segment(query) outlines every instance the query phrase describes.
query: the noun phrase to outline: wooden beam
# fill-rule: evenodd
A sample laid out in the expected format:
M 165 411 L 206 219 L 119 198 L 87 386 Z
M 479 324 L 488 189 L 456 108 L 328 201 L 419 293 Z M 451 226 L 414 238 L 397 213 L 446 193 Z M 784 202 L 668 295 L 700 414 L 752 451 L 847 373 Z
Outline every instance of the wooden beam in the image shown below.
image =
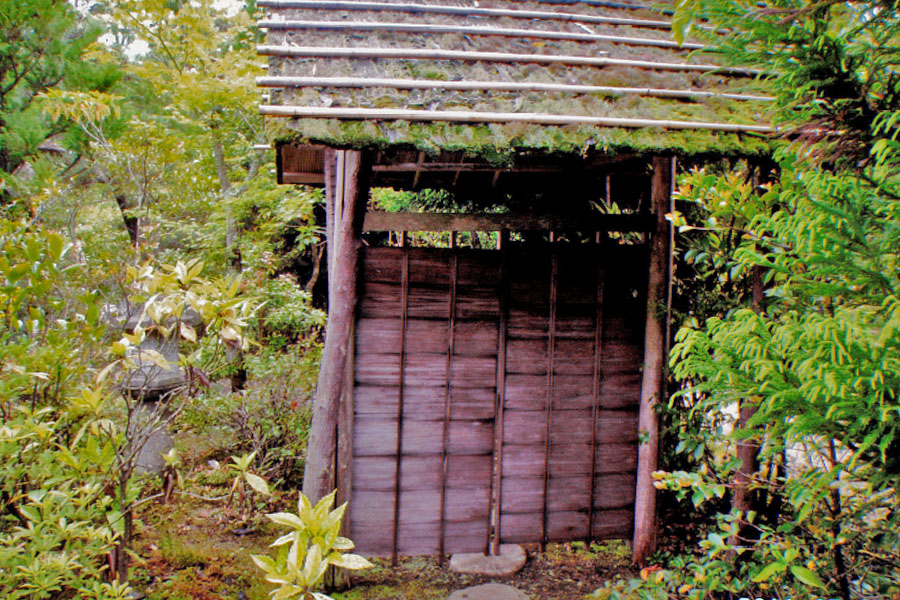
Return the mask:
M 541 231 L 557 229 L 592 230 L 611 232 L 634 232 L 650 231 L 655 225 L 653 218 L 646 215 L 634 214 L 598 214 L 589 218 L 548 215 L 476 213 L 458 214 L 439 213 L 377 212 L 368 212 L 365 216 L 363 231 L 503 231 Z
M 337 486 L 335 471 L 340 405 L 348 378 L 346 372 L 358 297 L 357 280 L 361 242 L 362 216 L 368 196 L 368 176 L 363 156 L 359 151 L 339 150 L 328 150 L 326 157 L 327 198 L 326 203 L 326 224 L 329 261 L 329 307 L 325 342 L 314 403 L 302 490 L 314 503 Z
M 549 20 L 582 23 L 620 25 L 635 27 L 661 29 L 671 29 L 671 23 L 667 21 L 624 17 L 613 17 L 585 14 L 528 10 L 485 8 L 469 6 L 446 6 L 403 3 L 343 1 L 323 0 L 258 0 L 257 6 L 276 9 L 343 10 L 455 15 L 469 17 L 493 17 L 535 20 Z
M 620 59 L 592 55 L 588 56 L 470 51 L 461 51 L 434 49 L 404 48 L 326 47 L 313 46 L 261 45 L 257 50 L 260 55 L 306 58 L 387 59 L 416 60 L 436 60 L 536 64 L 557 64 L 573 66 L 603 67 L 618 66 L 657 70 L 691 71 L 696 72 L 714 72 L 720 74 L 753 77 L 765 75 L 761 70 L 706 64 L 672 63 L 646 60 Z
M 651 207 L 656 223 L 650 244 L 643 368 L 638 428 L 643 441 L 639 443 L 634 512 L 633 561 L 637 564 L 643 563 L 654 550 L 656 543 L 656 490 L 653 484 L 652 474 L 657 468 L 659 436 L 658 417 L 654 408 L 663 398 L 666 355 L 665 350 L 667 345 L 665 335 L 668 316 L 665 311 L 668 289 L 671 222 L 667 220 L 666 214 L 671 213 L 674 157 L 656 156 L 652 160 L 653 173 L 652 178 Z
M 321 186 L 325 184 L 325 178 L 324 173 L 297 173 L 285 172 L 281 174 L 279 183 L 286 184 L 300 184 Z
M 262 20 L 257 24 L 262 29 L 296 31 L 300 30 L 315 31 L 337 31 L 405 33 L 416 34 L 441 34 L 506 37 L 586 43 L 610 43 L 631 46 L 658 47 L 679 50 L 694 50 L 705 49 L 702 44 L 686 42 L 680 44 L 675 40 L 560 31 L 547 30 L 415 23 L 390 22 L 331 21 L 309 20 Z
M 372 109 L 352 107 L 329 107 L 262 105 L 259 113 L 266 116 L 355 120 L 430 122 L 483 123 L 522 123 L 540 125 L 591 125 L 601 127 L 674 129 L 679 130 L 704 130 L 728 132 L 769 134 L 778 132 L 776 128 L 766 125 L 740 124 L 715 122 L 584 116 L 578 115 L 559 115 L 540 113 L 519 113 L 408 109 Z
M 256 78 L 256 84 L 261 87 L 286 88 L 316 87 L 367 88 L 460 90 L 467 91 L 532 91 L 583 94 L 633 95 L 686 99 L 717 98 L 741 101 L 774 101 L 774 97 L 757 95 L 712 92 L 700 90 L 565 84 L 534 82 L 475 81 L 452 81 L 394 78 L 338 77 L 267 76 Z

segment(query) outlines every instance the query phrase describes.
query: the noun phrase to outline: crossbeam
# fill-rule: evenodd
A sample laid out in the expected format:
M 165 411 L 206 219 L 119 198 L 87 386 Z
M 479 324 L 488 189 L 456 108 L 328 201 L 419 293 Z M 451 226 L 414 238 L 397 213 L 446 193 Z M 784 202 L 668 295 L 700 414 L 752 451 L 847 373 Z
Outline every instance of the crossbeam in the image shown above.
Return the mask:
M 438 231 L 442 232 L 465 231 L 525 231 L 574 230 L 613 232 L 649 232 L 656 222 L 650 216 L 635 214 L 600 214 L 587 218 L 583 218 L 549 215 L 476 213 L 456 214 L 443 213 L 379 212 L 366 212 L 363 231 Z

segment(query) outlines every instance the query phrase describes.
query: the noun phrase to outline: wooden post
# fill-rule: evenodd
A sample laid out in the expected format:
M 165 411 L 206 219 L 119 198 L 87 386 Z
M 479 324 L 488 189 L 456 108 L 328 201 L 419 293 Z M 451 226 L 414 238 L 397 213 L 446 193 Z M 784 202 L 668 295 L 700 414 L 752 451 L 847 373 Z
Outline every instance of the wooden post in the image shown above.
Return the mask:
M 357 281 L 361 242 L 362 225 L 368 193 L 368 175 L 361 152 L 327 149 L 325 158 L 326 180 L 326 229 L 329 264 L 328 276 L 329 282 L 328 316 L 325 342 L 313 411 L 304 475 L 303 492 L 314 502 L 327 494 L 339 484 L 336 474 L 339 418 L 342 395 L 352 395 L 352 390 L 346 390 L 349 380 L 347 369 L 358 296 Z M 350 486 L 342 486 L 348 493 Z
M 653 171 L 652 178 L 651 209 L 656 219 L 656 227 L 650 242 L 644 358 L 639 415 L 639 431 L 641 438 L 639 445 L 636 485 L 633 545 L 633 561 L 637 564 L 643 563 L 656 547 L 656 492 L 651 474 L 657 469 L 659 435 L 658 420 L 654 407 L 662 398 L 666 357 L 665 352 L 666 344 L 665 335 L 668 316 L 665 312 L 667 301 L 669 255 L 671 251 L 670 242 L 670 224 L 665 215 L 671 211 L 674 158 L 655 155 L 652 160 Z

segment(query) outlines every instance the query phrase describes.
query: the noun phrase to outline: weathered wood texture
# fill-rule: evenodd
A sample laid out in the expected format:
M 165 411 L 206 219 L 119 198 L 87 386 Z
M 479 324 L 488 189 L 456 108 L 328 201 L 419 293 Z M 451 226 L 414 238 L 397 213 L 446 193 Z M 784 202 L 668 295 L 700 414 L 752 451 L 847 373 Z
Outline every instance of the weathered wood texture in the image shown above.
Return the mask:
M 669 267 L 671 256 L 672 233 L 671 222 L 665 217 L 672 212 L 672 190 L 675 166 L 675 159 L 671 157 L 655 156 L 652 161 L 653 172 L 651 198 L 651 209 L 657 220 L 657 226 L 650 243 L 647 291 L 643 370 L 640 396 L 639 419 L 639 430 L 643 435 L 643 440 L 638 449 L 638 463 L 634 512 L 633 561 L 638 564 L 643 563 L 656 547 L 656 490 L 653 484 L 652 474 L 657 468 L 659 436 L 659 425 L 655 407 L 663 398 L 667 340 L 666 336 L 668 295 L 669 291 Z
M 478 213 L 462 214 L 440 213 L 384 212 L 368 212 L 365 217 L 364 231 L 497 231 L 501 230 L 520 231 L 543 231 L 557 229 L 594 229 L 598 231 L 631 231 L 650 232 L 656 223 L 647 215 L 626 213 L 596 215 L 590 221 L 582 217 L 567 217 L 556 215 L 540 215 L 505 213 Z
M 325 157 L 325 171 L 328 182 L 326 199 L 327 235 L 329 266 L 329 309 L 326 338 L 318 381 L 304 475 L 303 492 L 314 502 L 337 487 L 346 490 L 350 487 L 337 480 L 337 462 L 339 420 L 349 429 L 349 419 L 340 419 L 341 398 L 345 396 L 346 369 L 354 324 L 358 292 L 357 277 L 361 238 L 362 217 L 368 196 L 367 175 L 361 151 L 327 150 Z M 349 460 L 345 451 L 344 461 Z
M 366 248 L 355 340 L 354 450 L 350 533 L 362 553 L 392 555 L 396 505 L 397 553 L 426 554 L 483 551 L 491 536 L 502 542 L 532 542 L 631 536 L 632 530 L 646 281 L 646 250 L 641 246 L 608 245 L 601 255 L 599 247 L 559 248 L 550 253 L 532 254 L 511 247 L 501 253 L 466 249 Z M 551 303 L 551 265 L 556 262 L 555 293 Z

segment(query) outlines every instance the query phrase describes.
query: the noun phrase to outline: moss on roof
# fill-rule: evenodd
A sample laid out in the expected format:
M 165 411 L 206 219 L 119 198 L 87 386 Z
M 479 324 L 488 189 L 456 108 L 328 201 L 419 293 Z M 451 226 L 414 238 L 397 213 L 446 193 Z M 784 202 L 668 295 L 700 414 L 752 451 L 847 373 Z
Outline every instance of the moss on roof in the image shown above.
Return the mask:
M 672 151 L 681 154 L 755 155 L 771 152 L 766 136 L 698 130 L 511 124 L 472 125 L 438 122 L 375 121 L 340 121 L 333 119 L 284 118 L 272 127 L 275 140 L 359 148 L 382 148 L 393 145 L 409 146 L 428 152 L 461 150 L 488 155 L 525 149 L 567 153 Z M 270 104 L 304 107 L 342 107 L 525 113 L 751 124 L 768 123 L 766 112 L 773 103 L 706 98 L 686 100 L 632 94 L 537 92 L 492 92 L 437 89 L 400 90 L 382 87 L 350 88 L 346 87 L 290 87 L 273 92 Z M 427 60 L 270 57 L 268 76 L 284 76 L 426 79 L 430 80 L 553 83 L 675 89 L 718 93 L 765 94 L 765 80 L 721 74 L 618 66 L 596 67 Z M 599 41 L 587 43 L 509 37 L 385 32 L 337 32 L 300 28 L 269 30 L 266 45 L 285 47 L 409 48 L 607 57 L 672 63 L 715 64 L 715 57 L 709 53 Z M 549 20 L 445 16 L 393 11 L 302 10 L 286 8 L 270 8 L 271 18 L 283 20 L 452 24 L 572 32 L 671 40 L 669 30 L 604 24 L 585 27 L 575 23 Z M 569 4 L 483 0 L 478 6 L 660 19 L 660 13 L 649 10 L 633 11 L 592 6 L 576 2 Z M 452 0 L 413 0 L 425 4 L 461 4 Z

